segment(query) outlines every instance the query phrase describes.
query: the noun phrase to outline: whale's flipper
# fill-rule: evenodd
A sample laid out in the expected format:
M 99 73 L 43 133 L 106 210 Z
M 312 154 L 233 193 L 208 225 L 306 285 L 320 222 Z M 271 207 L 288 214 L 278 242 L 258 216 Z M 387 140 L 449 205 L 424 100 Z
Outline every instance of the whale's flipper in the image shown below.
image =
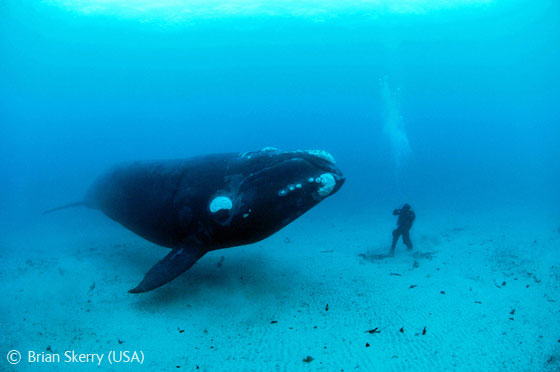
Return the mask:
M 141 293 L 153 290 L 169 282 L 187 270 L 200 258 L 207 252 L 194 246 L 193 248 L 184 248 L 174 249 L 166 256 L 150 269 L 139 285 L 129 291 L 129 293 Z
M 79 201 L 81 202 L 76 202 L 68 204 L 54 208 L 44 211 L 43 214 L 44 215 L 60 210 L 68 208 L 76 207 L 80 206 L 84 206 L 87 204 L 83 201 Z

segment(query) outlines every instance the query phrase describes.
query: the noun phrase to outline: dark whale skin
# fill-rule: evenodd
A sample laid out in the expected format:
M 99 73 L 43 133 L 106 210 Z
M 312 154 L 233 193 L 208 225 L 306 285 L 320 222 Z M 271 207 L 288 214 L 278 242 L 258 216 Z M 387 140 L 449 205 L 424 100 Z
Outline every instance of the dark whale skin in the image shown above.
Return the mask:
M 154 289 L 168 282 L 189 268 L 208 251 L 253 243 L 270 236 L 340 189 L 345 179 L 329 154 L 317 151 L 297 151 L 287 152 L 274 149 L 265 149 L 260 151 L 241 154 L 231 153 L 210 155 L 181 160 L 167 160 L 148 162 L 136 162 L 115 167 L 98 178 L 87 193 L 84 202 L 86 206 L 99 210 L 112 219 L 142 237 L 156 244 L 173 249 L 170 253 L 150 270 L 140 285 L 130 292 L 137 293 Z

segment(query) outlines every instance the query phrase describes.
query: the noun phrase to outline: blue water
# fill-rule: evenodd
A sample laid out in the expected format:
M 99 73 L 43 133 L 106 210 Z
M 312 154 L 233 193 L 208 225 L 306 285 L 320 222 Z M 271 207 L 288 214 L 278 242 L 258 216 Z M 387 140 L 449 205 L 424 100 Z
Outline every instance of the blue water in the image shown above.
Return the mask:
M 319 19 L 291 14 L 232 16 L 228 15 L 172 22 L 163 15 L 154 19 L 99 12 L 88 13 L 47 3 L 22 4 L 10 0 L 1 4 L 1 119 L 2 219 L 39 211 L 69 196 L 77 196 L 98 172 L 118 160 L 185 157 L 201 153 L 251 150 L 271 145 L 284 149 L 323 148 L 333 153 L 349 177 L 343 197 L 348 202 L 392 203 L 405 199 L 445 206 L 452 203 L 473 205 L 519 202 L 554 208 L 558 204 L 560 88 L 559 8 L 556 2 L 494 2 L 430 10 L 420 14 L 370 10 L 324 15 Z
M 499 215 L 504 210 L 560 226 L 560 3 L 553 0 L 521 1 L 394 2 L 358 3 L 264 2 L 254 8 L 249 1 L 230 7 L 184 1 L 155 6 L 146 1 L 106 4 L 102 2 L 22 1 L 8 0 L 0 3 L 0 223 L 0 232 L 26 232 L 30 225 L 41 226 L 42 210 L 80 199 L 94 178 L 110 165 L 126 160 L 181 158 L 210 153 L 254 151 L 270 145 L 284 150 L 324 149 L 333 154 L 348 180 L 339 193 L 324 203 L 323 210 L 350 216 L 356 213 L 385 213 L 391 225 L 390 211 L 408 201 L 416 209 L 474 215 L 490 210 Z

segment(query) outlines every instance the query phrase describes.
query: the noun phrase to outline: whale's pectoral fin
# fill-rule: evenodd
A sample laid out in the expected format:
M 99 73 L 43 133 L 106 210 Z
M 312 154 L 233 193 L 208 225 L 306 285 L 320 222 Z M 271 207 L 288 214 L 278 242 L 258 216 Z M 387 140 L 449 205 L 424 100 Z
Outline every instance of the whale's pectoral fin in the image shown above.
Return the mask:
M 192 248 L 186 248 L 174 249 L 166 256 L 150 269 L 139 285 L 129 291 L 129 293 L 141 293 L 153 290 L 169 282 L 187 270 L 200 258 L 207 252 L 203 250 L 194 247 Z

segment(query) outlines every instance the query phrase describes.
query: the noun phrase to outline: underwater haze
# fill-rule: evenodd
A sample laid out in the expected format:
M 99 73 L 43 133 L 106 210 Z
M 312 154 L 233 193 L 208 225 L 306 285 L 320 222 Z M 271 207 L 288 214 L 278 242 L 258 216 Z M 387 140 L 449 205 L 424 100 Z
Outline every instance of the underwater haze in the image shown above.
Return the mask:
M 2 356 L 1 370 L 95 369 L 97 362 L 64 362 L 64 351 L 105 355 L 98 367 L 115 370 L 294 371 L 426 371 L 558 371 L 560 360 L 560 3 L 553 0 L 493 0 L 249 1 L 61 0 L 27 1 L 0 1 L 0 291 L 0 355 L 17 349 L 23 357 L 17 365 Z M 256 244 L 210 252 L 176 280 L 146 295 L 126 293 L 168 250 L 149 243 L 95 211 L 81 207 L 43 216 L 45 210 L 82 199 L 95 178 L 113 165 L 129 161 L 177 159 L 216 153 L 256 151 L 270 146 L 284 150 L 324 150 L 332 154 L 347 180 L 341 190 L 276 234 Z M 391 211 L 409 202 L 417 216 L 410 233 L 414 248 L 409 251 L 400 241 L 393 257 L 388 253 L 396 220 Z M 108 364 L 109 351 L 142 352 L 143 360 Z M 31 359 L 31 350 L 44 359 Z

